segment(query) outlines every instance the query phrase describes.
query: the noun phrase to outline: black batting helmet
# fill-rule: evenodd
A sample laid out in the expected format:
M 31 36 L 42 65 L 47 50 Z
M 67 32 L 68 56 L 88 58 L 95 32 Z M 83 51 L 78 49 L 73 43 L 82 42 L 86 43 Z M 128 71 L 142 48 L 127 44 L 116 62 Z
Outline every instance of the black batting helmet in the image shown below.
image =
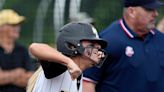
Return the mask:
M 84 50 L 83 46 L 81 45 L 81 41 L 83 40 L 94 41 L 101 45 L 102 48 L 105 48 L 107 46 L 107 42 L 104 40 L 100 38 L 99 37 L 96 30 L 92 25 L 85 23 L 70 23 L 66 25 L 59 30 L 59 32 L 60 32 L 58 37 L 57 38 L 57 49 L 64 54 L 68 56 L 74 56 L 78 54 L 82 54 Z M 73 49 L 69 46 L 73 46 L 74 47 Z

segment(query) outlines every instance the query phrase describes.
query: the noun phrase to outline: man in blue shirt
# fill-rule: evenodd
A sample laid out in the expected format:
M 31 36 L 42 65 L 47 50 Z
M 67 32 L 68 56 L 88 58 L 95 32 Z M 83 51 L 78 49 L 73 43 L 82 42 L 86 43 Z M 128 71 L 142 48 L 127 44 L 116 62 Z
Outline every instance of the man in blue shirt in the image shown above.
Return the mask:
M 123 18 L 111 24 L 110 26 L 100 33 L 101 37 L 109 42 L 109 46 L 106 49 L 109 55 L 106 61 L 101 68 L 94 67 L 89 69 L 84 73 L 83 92 L 164 92 L 164 50 L 164 35 L 155 28 L 155 19 L 158 15 L 157 9 L 164 4 L 156 0 L 124 0 L 124 5 Z

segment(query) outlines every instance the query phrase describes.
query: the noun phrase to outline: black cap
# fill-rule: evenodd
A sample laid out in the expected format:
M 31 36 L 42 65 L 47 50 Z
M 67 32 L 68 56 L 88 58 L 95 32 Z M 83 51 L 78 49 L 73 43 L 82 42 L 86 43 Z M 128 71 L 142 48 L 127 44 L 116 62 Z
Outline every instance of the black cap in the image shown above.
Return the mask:
M 124 0 L 124 7 L 130 7 L 131 6 L 132 7 L 139 6 L 149 9 L 156 9 L 160 7 L 160 6 L 164 6 L 164 3 L 161 2 L 157 0 Z
M 81 40 L 81 41 L 83 40 L 94 41 L 101 45 L 102 48 L 105 48 L 107 46 L 107 42 L 104 40 L 100 38 L 99 37 L 97 31 L 91 24 L 85 23 L 70 23 L 66 25 L 61 29 L 60 30 L 60 34 L 58 35 L 68 37 L 68 39 L 72 39 Z

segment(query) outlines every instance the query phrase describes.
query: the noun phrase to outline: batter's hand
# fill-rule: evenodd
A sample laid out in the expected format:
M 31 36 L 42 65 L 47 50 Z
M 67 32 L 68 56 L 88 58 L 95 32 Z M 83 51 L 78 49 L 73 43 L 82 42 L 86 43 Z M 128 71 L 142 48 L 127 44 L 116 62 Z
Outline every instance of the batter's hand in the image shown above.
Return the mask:
M 80 68 L 79 68 L 77 64 L 76 64 L 72 61 L 73 62 L 69 62 L 67 66 L 68 68 L 68 70 L 71 76 L 72 80 L 77 79 L 75 78 L 79 78 L 78 77 L 82 72 Z

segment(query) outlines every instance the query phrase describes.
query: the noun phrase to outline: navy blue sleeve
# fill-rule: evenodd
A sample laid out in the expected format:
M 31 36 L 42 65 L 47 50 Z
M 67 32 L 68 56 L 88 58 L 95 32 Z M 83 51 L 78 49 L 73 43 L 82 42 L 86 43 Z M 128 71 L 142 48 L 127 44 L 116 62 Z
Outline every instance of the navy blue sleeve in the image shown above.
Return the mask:
M 24 61 L 23 59 L 24 63 L 24 68 L 28 71 L 34 71 L 35 67 L 33 66 L 36 64 L 33 63 L 31 58 L 29 54 L 27 49 L 25 47 L 23 50 L 23 55 L 24 59 L 23 57 Z
M 89 68 L 86 70 L 85 70 L 83 74 L 84 80 L 88 81 L 98 82 L 99 80 L 100 78 L 101 80 L 102 71 L 103 70 L 99 68 L 95 66 L 91 68 Z M 87 79 L 88 79 L 89 80 L 87 80 Z
M 87 69 L 85 70 L 83 76 L 84 76 L 84 80 L 93 82 L 97 83 L 98 82 L 105 76 L 106 76 L 106 73 L 110 71 L 107 69 L 109 69 L 111 64 L 110 63 L 112 62 L 108 62 L 112 59 L 108 59 L 111 57 L 109 55 L 106 59 L 106 60 L 102 66 L 100 68 L 95 66 Z

